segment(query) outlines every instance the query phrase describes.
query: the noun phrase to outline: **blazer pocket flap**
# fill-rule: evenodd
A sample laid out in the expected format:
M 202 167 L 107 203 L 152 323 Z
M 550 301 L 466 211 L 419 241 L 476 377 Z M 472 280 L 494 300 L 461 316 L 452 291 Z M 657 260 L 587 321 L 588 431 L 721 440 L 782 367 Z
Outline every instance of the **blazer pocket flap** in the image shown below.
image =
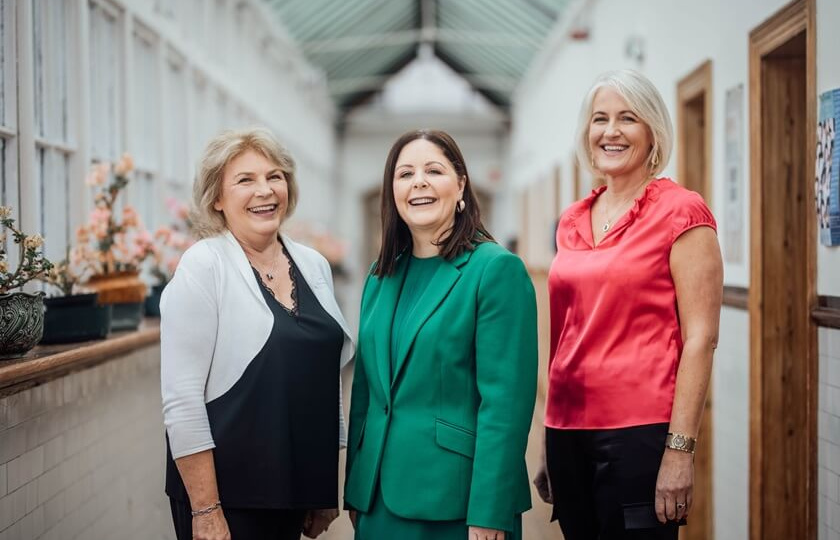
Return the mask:
M 436 418 L 436 443 L 443 448 L 470 458 L 474 457 L 475 447 L 475 434 L 466 428 L 461 427 Z

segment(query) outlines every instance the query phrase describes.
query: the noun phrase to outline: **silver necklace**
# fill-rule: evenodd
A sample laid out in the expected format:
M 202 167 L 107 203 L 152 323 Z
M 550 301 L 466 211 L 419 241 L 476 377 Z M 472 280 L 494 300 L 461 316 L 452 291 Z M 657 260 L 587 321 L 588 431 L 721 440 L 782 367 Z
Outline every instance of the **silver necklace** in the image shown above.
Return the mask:
M 632 199 L 638 190 L 647 180 L 647 179 L 641 183 L 637 188 L 632 191 L 630 196 L 623 199 L 617 208 L 618 208 L 611 216 L 607 218 L 603 226 L 602 227 L 602 231 L 605 233 L 609 231 L 612 225 L 612 221 L 617 217 L 619 213 L 622 209 L 624 205 Z M 604 215 L 606 215 L 606 209 L 603 210 Z
M 260 274 L 263 274 L 268 281 L 272 281 L 275 277 L 278 263 L 279 263 L 279 256 L 275 255 L 273 264 L 270 268 L 271 271 L 266 271 L 264 270 L 252 260 L 248 257 L 251 262 L 257 269 Z

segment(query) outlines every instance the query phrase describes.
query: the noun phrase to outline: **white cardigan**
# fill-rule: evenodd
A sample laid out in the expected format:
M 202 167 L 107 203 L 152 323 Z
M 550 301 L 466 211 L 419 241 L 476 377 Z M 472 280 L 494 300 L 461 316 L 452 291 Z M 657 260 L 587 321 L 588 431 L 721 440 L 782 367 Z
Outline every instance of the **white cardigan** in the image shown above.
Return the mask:
M 233 386 L 267 341 L 274 323 L 272 311 L 266 303 L 247 257 L 235 237 L 229 231 L 222 235 L 201 240 L 188 249 L 181 259 L 174 276 L 164 290 L 161 300 L 161 383 L 164 419 L 173 458 L 178 458 L 214 448 L 206 407 L 207 403 L 221 396 Z M 283 236 L 283 242 L 302 275 L 323 308 L 340 326 L 345 334 L 339 364 L 344 367 L 354 355 L 355 347 L 346 322 L 335 299 L 331 272 L 327 261 L 317 251 L 297 243 Z M 339 386 L 340 446 L 346 446 L 346 433 L 341 402 L 341 383 Z

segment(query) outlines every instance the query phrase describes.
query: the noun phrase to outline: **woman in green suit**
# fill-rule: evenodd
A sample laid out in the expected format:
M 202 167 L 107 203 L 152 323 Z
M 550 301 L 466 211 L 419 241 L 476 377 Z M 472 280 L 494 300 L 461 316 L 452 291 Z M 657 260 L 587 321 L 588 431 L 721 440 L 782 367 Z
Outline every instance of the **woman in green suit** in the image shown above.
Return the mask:
M 356 540 L 521 540 L 521 513 L 532 507 L 524 457 L 535 399 L 537 362 L 537 329 L 535 291 L 521 260 L 497 244 L 483 226 L 462 153 L 448 133 L 420 129 L 402 135 L 391 148 L 384 172 L 382 203 L 383 242 L 379 257 L 366 281 L 361 307 L 360 332 L 352 394 L 344 500 L 356 528 Z

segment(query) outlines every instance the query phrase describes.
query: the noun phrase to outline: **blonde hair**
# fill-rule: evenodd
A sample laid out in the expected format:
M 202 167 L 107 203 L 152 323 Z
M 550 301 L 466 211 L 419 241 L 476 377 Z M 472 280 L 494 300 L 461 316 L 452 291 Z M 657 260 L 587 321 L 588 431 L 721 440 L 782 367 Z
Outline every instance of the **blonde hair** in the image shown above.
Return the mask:
M 595 176 L 600 176 L 600 172 L 593 167 L 591 150 L 589 143 L 589 125 L 595 96 L 600 88 L 609 87 L 615 89 L 627 103 L 630 108 L 651 131 L 653 142 L 646 164 L 651 176 L 655 177 L 665 169 L 670 158 L 673 146 L 674 135 L 670 116 L 662 96 L 650 80 L 635 70 L 627 69 L 603 73 L 596 80 L 583 100 L 578 121 L 576 152 L 579 162 Z
M 225 167 L 234 159 L 249 150 L 256 151 L 278 166 L 285 176 L 288 193 L 288 204 L 284 219 L 289 217 L 293 212 L 297 203 L 298 195 L 294 161 L 286 148 L 282 146 L 267 128 L 258 127 L 245 129 L 224 131 L 209 141 L 199 162 L 197 176 L 193 185 L 191 220 L 195 233 L 201 238 L 218 235 L 226 230 L 226 223 L 222 213 L 213 208 L 221 194 Z

